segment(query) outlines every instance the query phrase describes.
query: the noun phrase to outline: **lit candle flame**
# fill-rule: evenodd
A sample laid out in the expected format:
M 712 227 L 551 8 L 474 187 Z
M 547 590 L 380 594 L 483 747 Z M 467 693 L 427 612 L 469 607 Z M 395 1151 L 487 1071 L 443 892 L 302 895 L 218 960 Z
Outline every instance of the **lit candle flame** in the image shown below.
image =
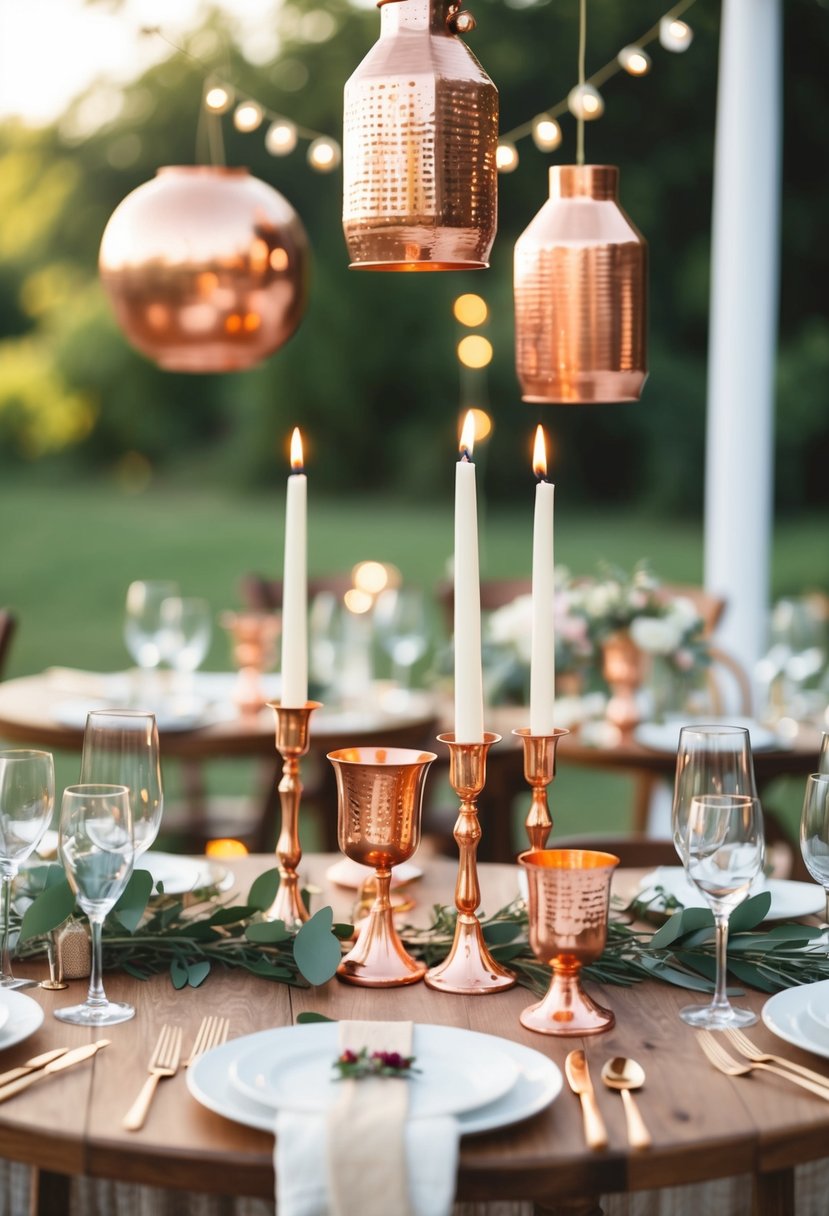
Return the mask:
M 290 451 L 290 461 L 292 470 L 297 471 L 301 471 L 304 466 L 304 460 L 301 434 L 298 427 L 295 427 L 292 433 Z
M 533 471 L 539 479 L 546 479 L 547 475 L 547 461 L 546 440 L 543 428 L 539 423 L 536 429 L 533 452 Z
M 468 410 L 465 416 L 460 438 L 459 449 L 463 457 L 470 459 L 473 453 L 475 434 L 475 415 L 473 410 Z

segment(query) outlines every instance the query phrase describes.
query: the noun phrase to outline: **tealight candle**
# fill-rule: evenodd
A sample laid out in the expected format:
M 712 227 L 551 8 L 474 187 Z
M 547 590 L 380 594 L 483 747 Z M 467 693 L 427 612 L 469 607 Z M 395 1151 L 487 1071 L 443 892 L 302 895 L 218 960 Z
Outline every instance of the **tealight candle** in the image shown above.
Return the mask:
M 296 708 L 306 705 L 308 697 L 307 593 L 307 479 L 303 471 L 303 450 L 299 428 L 294 428 L 291 441 L 291 466 L 293 471 L 287 480 L 283 582 L 281 671 L 282 675 L 281 705 Z
M 460 441 L 461 456 L 456 465 L 454 535 L 454 657 L 455 741 L 465 743 L 480 743 L 484 741 L 480 591 L 475 467 L 471 459 L 474 442 L 474 415 L 470 410 L 465 418 Z
M 554 731 L 555 679 L 555 634 L 554 611 L 555 582 L 554 567 L 554 485 L 547 480 L 546 444 L 543 429 L 539 424 L 536 432 L 533 456 L 533 468 L 538 480 L 536 487 L 533 538 L 531 667 L 530 690 L 530 734 L 549 737 Z

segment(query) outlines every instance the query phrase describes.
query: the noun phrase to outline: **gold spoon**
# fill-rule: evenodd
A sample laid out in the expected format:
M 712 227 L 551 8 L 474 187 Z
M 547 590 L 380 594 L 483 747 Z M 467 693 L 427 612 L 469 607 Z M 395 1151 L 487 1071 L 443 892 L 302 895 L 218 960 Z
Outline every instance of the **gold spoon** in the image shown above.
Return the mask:
M 601 1073 L 602 1080 L 609 1089 L 620 1091 L 624 1107 L 629 1145 L 635 1149 L 644 1149 L 650 1147 L 652 1142 L 651 1137 L 630 1091 L 641 1088 L 645 1080 L 645 1072 L 641 1065 L 631 1058 L 615 1057 L 604 1064 Z

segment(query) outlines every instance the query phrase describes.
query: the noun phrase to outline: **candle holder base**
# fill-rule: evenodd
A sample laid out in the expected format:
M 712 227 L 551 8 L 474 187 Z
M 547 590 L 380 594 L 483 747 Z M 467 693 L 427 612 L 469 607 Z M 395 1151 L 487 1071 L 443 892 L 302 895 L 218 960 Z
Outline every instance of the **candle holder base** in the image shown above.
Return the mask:
M 514 986 L 517 982 L 515 975 L 504 968 L 493 959 L 486 946 L 478 919 L 473 915 L 460 914 L 457 921 L 454 941 L 449 954 L 443 962 L 426 973 L 425 982 L 428 987 L 444 992 L 473 995 L 501 991 Z
M 312 712 L 321 707 L 321 702 L 307 701 L 303 706 L 289 707 L 277 702 L 268 703 L 275 713 L 276 747 L 283 759 L 283 773 L 278 787 L 281 809 L 281 825 L 276 847 L 276 855 L 280 878 L 280 886 L 272 905 L 262 914 L 266 921 L 282 920 L 289 932 L 296 932 L 310 916 L 299 892 L 297 871 L 302 856 L 298 831 L 298 820 L 302 789 L 299 767 L 299 758 L 308 752 L 310 741 L 309 723 Z
M 343 959 L 337 970 L 337 978 L 344 982 L 360 986 L 383 988 L 400 986 L 415 983 L 423 978 L 427 969 L 425 964 L 417 961 L 407 954 L 397 932 L 390 907 L 382 908 L 375 905 L 362 925 L 354 947 Z
M 555 777 L 557 746 L 561 739 L 570 732 L 563 728 L 554 728 L 549 735 L 533 735 L 528 727 L 513 729 L 513 735 L 521 739 L 524 751 L 524 776 L 532 792 L 532 802 L 524 824 L 531 848 L 535 850 L 544 850 L 553 827 L 553 821 L 548 807 L 547 788 Z

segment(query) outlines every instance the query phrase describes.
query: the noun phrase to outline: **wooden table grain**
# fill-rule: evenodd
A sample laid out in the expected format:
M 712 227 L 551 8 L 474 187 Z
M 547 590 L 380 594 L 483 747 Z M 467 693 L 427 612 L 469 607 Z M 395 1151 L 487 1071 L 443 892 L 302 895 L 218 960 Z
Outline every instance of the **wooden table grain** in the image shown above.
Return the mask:
M 136 1004 L 137 1018 L 104 1032 L 113 1042 L 91 1062 L 48 1079 L 0 1106 L 0 1154 L 55 1174 L 73 1174 L 226 1195 L 274 1196 L 273 1138 L 209 1112 L 189 1095 L 183 1072 L 160 1085 L 145 1128 L 135 1134 L 122 1130 L 119 1122 L 146 1076 L 146 1065 L 162 1022 L 182 1024 L 186 1051 L 204 1014 L 221 1013 L 230 1017 L 233 1037 L 292 1023 L 300 1011 L 311 1009 L 335 1018 L 401 1019 L 463 1027 L 512 1039 L 538 1050 L 561 1066 L 571 1047 L 584 1046 L 609 1132 L 609 1149 L 598 1153 L 585 1149 L 578 1099 L 566 1087 L 550 1107 L 521 1124 L 462 1139 L 457 1196 L 463 1200 L 530 1200 L 539 1212 L 588 1211 L 600 1194 L 645 1190 L 749 1173 L 754 1177 L 757 1216 L 779 1216 L 792 1210 L 794 1166 L 826 1156 L 829 1133 L 829 1104 L 773 1076 L 732 1079 L 715 1072 L 703 1058 L 692 1030 L 679 1021 L 678 1009 L 689 1000 L 688 992 L 656 983 L 594 989 L 616 1013 L 617 1025 L 610 1033 L 574 1041 L 533 1034 L 520 1026 L 517 1015 L 532 997 L 521 987 L 484 998 L 437 993 L 422 985 L 378 992 L 332 981 L 319 988 L 292 989 L 239 972 L 214 970 L 202 988 L 174 992 L 167 975 L 143 982 L 120 973 L 106 973 L 107 995 Z M 603 1090 L 598 1078 L 603 1060 L 616 1055 L 635 1056 L 647 1070 L 647 1082 L 637 1099 L 654 1139 L 650 1152 L 628 1151 L 621 1097 Z M 76 1045 L 98 1037 L 100 1032 L 62 1025 L 51 1016 L 54 1009 L 77 999 L 82 980 L 63 992 L 28 990 L 47 1012 L 42 1028 L 27 1041 L 1 1053 L 3 1070 L 56 1045 Z M 428 863 L 426 877 L 411 887 L 419 905 L 410 917 L 426 917 L 433 902 L 451 902 L 456 866 L 437 858 Z M 516 894 L 516 870 L 508 866 L 481 866 L 483 907 L 492 912 Z M 331 903 L 337 916 L 348 918 L 354 892 L 328 886 L 323 875 L 333 858 L 317 855 L 302 864 L 308 879 L 323 889 L 318 901 Z M 273 862 L 262 856 L 232 862 L 242 898 L 255 874 Z M 786 1054 L 829 1074 L 829 1064 L 787 1047 Z M 751 1032 L 759 1042 L 779 1051 L 781 1044 L 761 1026 Z M 44 964 L 19 963 L 19 973 L 39 977 Z M 745 1001 L 759 1011 L 765 998 L 752 992 Z M 630 883 L 632 875 L 619 872 L 616 885 Z

